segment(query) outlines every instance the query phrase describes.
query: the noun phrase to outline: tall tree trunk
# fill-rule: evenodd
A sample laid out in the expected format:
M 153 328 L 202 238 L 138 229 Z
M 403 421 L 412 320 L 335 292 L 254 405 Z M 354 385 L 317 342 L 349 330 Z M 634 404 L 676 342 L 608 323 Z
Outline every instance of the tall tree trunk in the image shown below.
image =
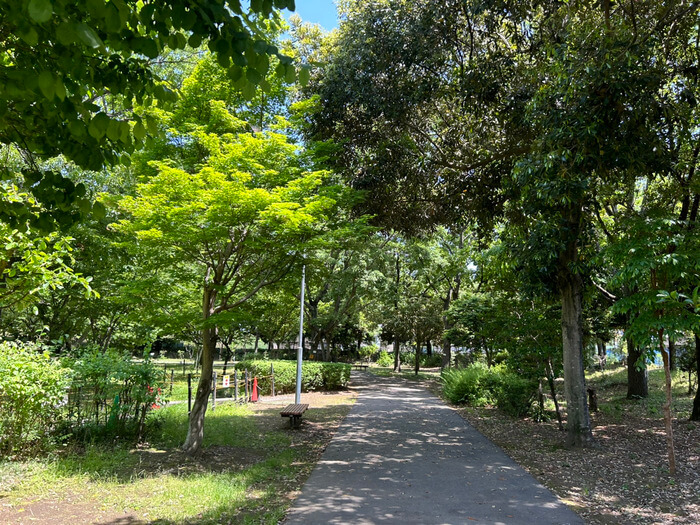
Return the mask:
M 416 343 L 415 357 L 414 370 L 414 374 L 417 376 L 420 368 L 420 361 L 422 346 L 421 340 L 417 340 Z
M 393 372 L 401 372 L 400 347 L 400 341 L 398 337 L 395 337 L 394 342 L 394 365 Z
M 627 341 L 628 354 L 627 361 L 627 374 L 628 384 L 627 399 L 640 398 L 644 398 L 648 397 L 648 370 L 644 362 L 642 368 L 638 369 L 637 364 L 642 355 L 640 350 L 630 338 Z
M 212 387 L 213 364 L 217 338 L 217 327 L 209 327 L 206 322 L 214 312 L 214 306 L 216 299 L 216 291 L 205 287 L 203 298 L 203 315 L 205 327 L 202 331 L 201 373 L 197 390 L 189 417 L 189 423 L 187 436 L 182 448 L 187 454 L 192 455 L 198 452 L 202 444 L 204 420 Z
M 671 371 L 676 371 L 676 349 L 675 340 L 669 337 L 668 344 L 669 362 Z
M 202 365 L 201 373 L 196 393 L 189 418 L 189 424 L 187 436 L 182 449 L 188 454 L 192 455 L 197 453 L 201 446 L 203 439 L 203 430 L 205 414 L 208 406 L 208 400 L 211 393 L 212 383 L 214 348 L 216 344 L 216 330 L 212 328 L 207 328 L 202 331 L 203 338 Z
M 443 328 L 443 334 L 452 328 L 452 324 L 449 320 L 447 313 L 451 304 L 451 289 L 443 300 L 443 310 L 442 314 Z M 442 342 L 442 359 L 441 368 L 449 367 L 451 363 L 451 344 L 443 335 Z
M 672 387 L 670 363 L 670 357 L 669 353 L 665 351 L 663 337 L 663 329 L 658 331 L 659 343 L 659 349 L 662 355 L 665 374 L 665 386 L 666 402 L 663 407 L 666 435 L 669 466 L 669 471 L 671 475 L 675 475 L 676 466 L 675 463 L 675 453 L 673 439 L 672 417 L 671 413 L 672 397 Z
M 451 345 L 449 341 L 443 340 L 442 347 L 442 362 L 441 366 L 444 368 L 451 366 Z
M 394 302 L 395 314 L 398 321 L 399 314 L 399 297 L 401 280 L 400 277 L 400 260 L 398 250 L 395 254 L 395 287 L 396 285 Z M 400 340 L 398 335 L 395 335 L 394 346 L 394 367 L 393 371 L 396 373 L 401 371 L 400 346 Z
M 693 408 L 692 413 L 690 419 L 693 421 L 700 421 L 700 336 L 697 332 L 695 335 L 696 369 L 696 373 L 698 380 L 696 391 L 696 393 L 693 404 Z
M 567 402 L 567 445 L 575 447 L 584 447 L 592 445 L 593 441 L 587 402 L 587 396 L 584 371 L 583 350 L 582 311 L 582 282 L 580 276 L 572 273 L 567 265 L 562 265 L 560 285 L 562 304 L 563 368 L 564 366 L 565 394 Z M 575 262 L 576 258 L 570 258 L 570 262 Z
M 604 370 L 606 365 L 606 348 L 605 341 L 601 340 L 597 341 L 598 355 L 598 359 L 600 367 Z
M 486 360 L 487 367 L 491 368 L 493 365 L 493 355 L 492 351 L 489 347 L 485 338 L 486 337 L 481 337 L 482 347 L 483 347 Z
M 230 346 L 227 342 L 223 342 L 226 351 L 225 354 L 223 368 L 222 375 L 226 375 L 228 364 L 230 360 L 233 355 L 233 351 L 231 350 Z
M 431 341 L 428 339 L 426 343 L 426 355 L 428 356 L 432 356 L 433 352 L 432 345 Z

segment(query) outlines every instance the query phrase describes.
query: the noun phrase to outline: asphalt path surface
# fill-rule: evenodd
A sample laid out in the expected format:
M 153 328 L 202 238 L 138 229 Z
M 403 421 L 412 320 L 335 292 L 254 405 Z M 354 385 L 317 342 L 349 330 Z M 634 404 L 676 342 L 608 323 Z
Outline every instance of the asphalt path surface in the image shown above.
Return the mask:
M 476 430 L 457 413 L 428 391 L 406 380 L 374 377 L 367 373 L 353 372 L 352 385 L 360 392 L 357 401 L 340 427 L 288 513 L 285 525 L 374 524 L 584 524 L 583 520 L 497 447 Z

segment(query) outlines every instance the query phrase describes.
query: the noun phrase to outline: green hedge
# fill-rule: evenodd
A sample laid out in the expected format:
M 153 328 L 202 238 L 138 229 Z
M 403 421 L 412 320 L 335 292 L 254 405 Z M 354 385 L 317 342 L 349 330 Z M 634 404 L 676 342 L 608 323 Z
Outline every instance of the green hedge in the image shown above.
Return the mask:
M 440 367 L 442 364 L 442 354 L 434 353 L 430 355 L 421 352 L 420 357 L 420 366 L 426 368 Z M 400 356 L 402 365 L 411 366 L 411 367 L 415 366 L 415 352 L 407 351 L 401 351 Z M 393 364 L 393 357 L 392 359 L 392 366 Z
M 501 366 L 487 368 L 485 364 L 478 362 L 465 368 L 457 369 L 448 369 L 442 372 L 443 393 L 450 401 L 456 404 L 466 404 L 472 406 L 482 406 L 488 404 L 493 404 L 505 412 L 515 416 L 523 416 L 529 411 L 535 396 L 537 386 L 535 381 L 525 378 Z
M 278 360 L 251 360 L 236 363 L 236 369 L 242 371 L 247 369 L 252 376 L 258 378 L 258 384 L 262 395 L 271 395 L 270 365 L 274 366 L 275 390 L 277 394 L 290 393 L 294 392 L 296 387 L 296 361 Z M 351 365 L 340 363 L 312 362 L 303 362 L 302 369 L 302 391 L 306 392 L 323 390 L 332 391 L 346 388 L 350 378 Z

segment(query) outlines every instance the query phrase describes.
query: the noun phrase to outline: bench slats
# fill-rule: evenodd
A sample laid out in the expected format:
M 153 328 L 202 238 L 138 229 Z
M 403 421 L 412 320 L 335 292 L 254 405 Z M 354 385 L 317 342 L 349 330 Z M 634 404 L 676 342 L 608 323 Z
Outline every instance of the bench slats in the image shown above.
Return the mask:
M 309 405 L 307 404 L 290 404 L 281 412 L 281 416 L 300 416 L 308 409 Z

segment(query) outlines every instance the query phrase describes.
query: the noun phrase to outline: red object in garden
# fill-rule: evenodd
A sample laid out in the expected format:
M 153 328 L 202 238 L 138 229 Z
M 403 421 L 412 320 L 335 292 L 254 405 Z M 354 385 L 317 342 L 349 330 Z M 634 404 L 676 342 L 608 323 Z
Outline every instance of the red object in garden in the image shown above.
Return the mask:
M 253 402 L 257 402 L 258 400 L 258 388 L 257 377 L 254 377 L 253 382 L 251 398 L 252 403 Z

